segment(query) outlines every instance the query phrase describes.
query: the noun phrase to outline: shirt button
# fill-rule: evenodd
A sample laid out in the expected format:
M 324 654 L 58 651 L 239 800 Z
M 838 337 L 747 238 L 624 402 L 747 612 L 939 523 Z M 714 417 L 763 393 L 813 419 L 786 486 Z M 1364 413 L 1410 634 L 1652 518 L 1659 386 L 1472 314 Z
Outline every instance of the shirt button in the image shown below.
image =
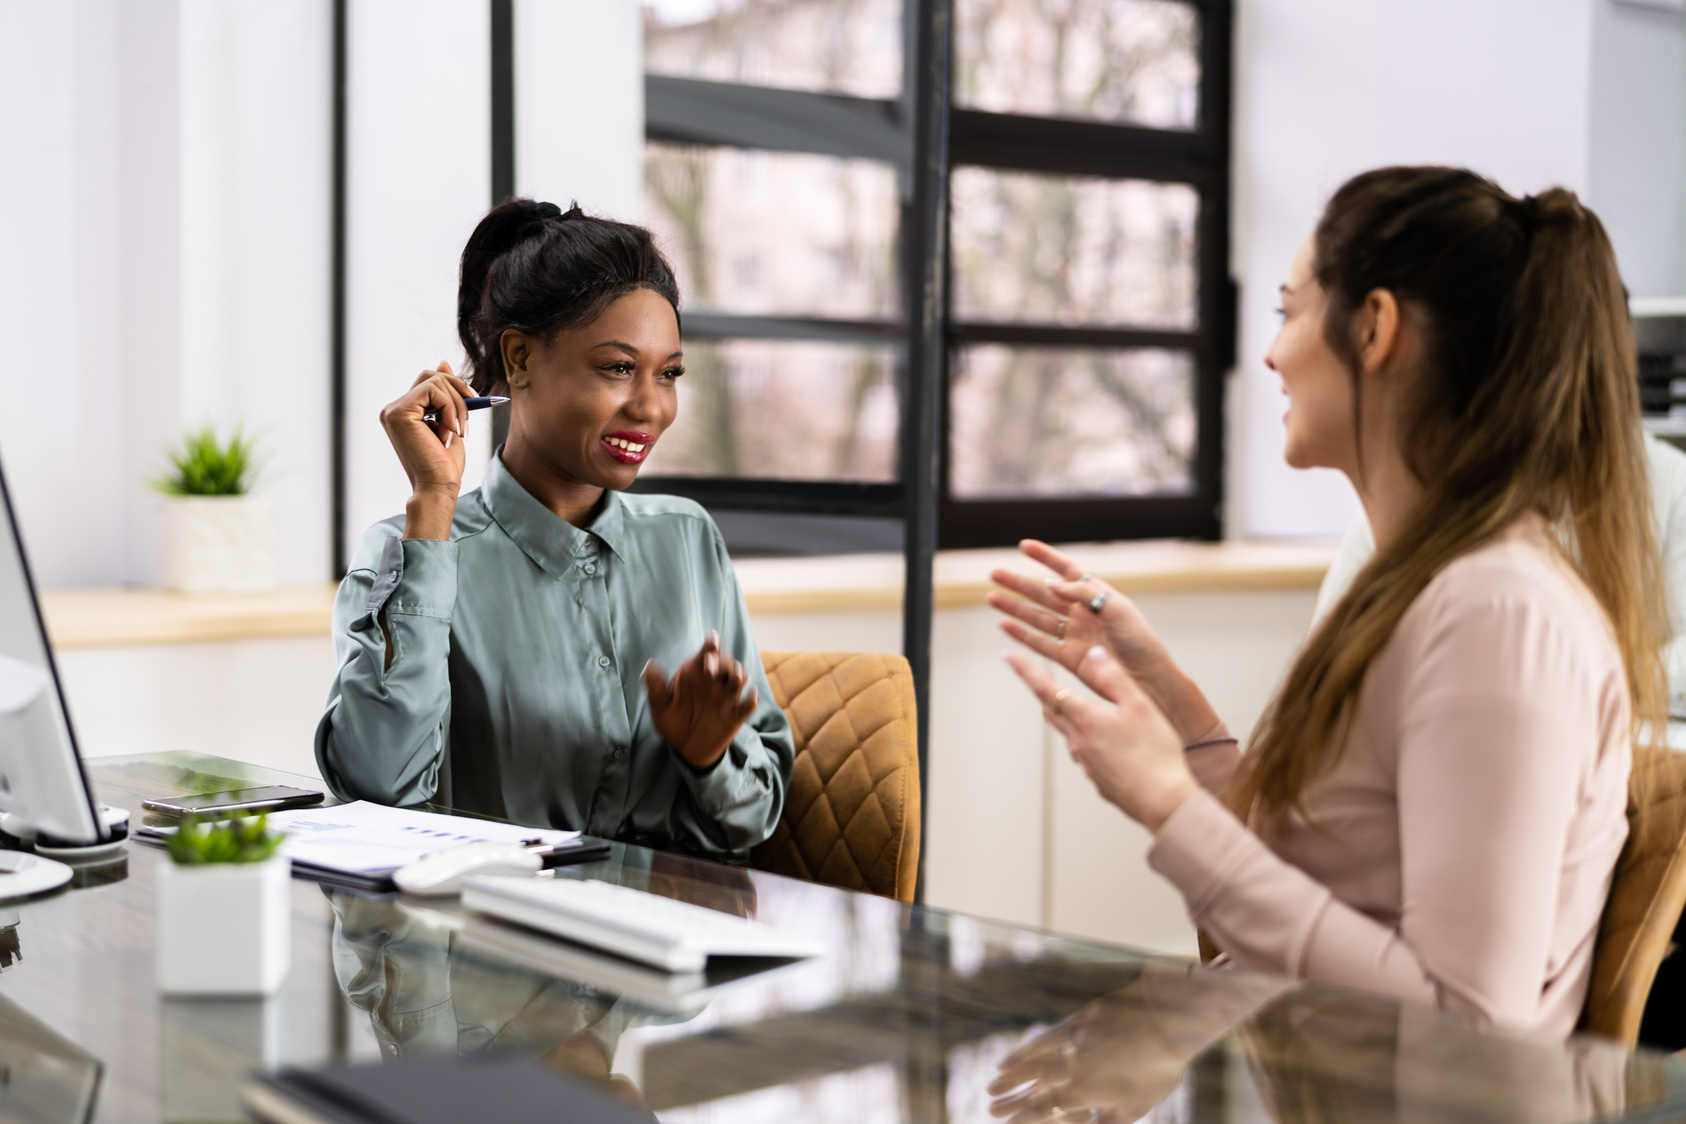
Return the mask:
M 595 574 L 597 568 L 596 563 L 588 562 L 583 567 L 584 574 L 591 575 Z
M 618 760 L 624 757 L 625 751 L 624 747 L 616 747 L 613 751 L 613 757 Z
M 394 580 L 398 579 L 398 572 L 395 570 L 389 572 L 389 579 Z
M 598 660 L 598 663 L 600 667 L 606 668 L 610 666 L 612 661 L 608 655 L 601 655 Z

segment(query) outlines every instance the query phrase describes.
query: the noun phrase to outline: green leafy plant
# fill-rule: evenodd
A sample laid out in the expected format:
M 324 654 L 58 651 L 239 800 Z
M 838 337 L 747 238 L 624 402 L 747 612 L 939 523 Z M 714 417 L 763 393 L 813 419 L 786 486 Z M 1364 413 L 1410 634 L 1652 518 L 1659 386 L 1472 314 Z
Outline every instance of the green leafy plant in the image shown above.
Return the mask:
M 163 494 L 183 496 L 221 496 L 246 494 L 252 486 L 257 472 L 253 457 L 256 442 L 246 437 L 243 430 L 237 427 L 226 442 L 220 441 L 212 425 L 185 432 L 181 445 L 166 454 L 173 470 L 154 479 L 154 487 Z
M 195 815 L 185 816 L 167 842 L 167 850 L 174 862 L 181 865 L 194 865 L 218 863 L 256 863 L 269 859 L 277 852 L 284 838 L 283 834 L 267 830 L 267 816 L 261 815 L 255 818 L 235 817 L 225 822 L 201 822 Z

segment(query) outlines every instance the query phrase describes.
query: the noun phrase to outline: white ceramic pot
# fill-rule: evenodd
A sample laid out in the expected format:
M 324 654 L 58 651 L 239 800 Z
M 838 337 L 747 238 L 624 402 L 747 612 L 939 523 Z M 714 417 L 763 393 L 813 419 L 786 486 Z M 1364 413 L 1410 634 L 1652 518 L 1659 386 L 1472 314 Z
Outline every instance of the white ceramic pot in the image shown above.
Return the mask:
M 156 946 L 159 986 L 164 993 L 174 995 L 272 995 L 285 979 L 290 963 L 290 860 L 279 855 L 263 862 L 180 865 L 166 861 L 159 869 Z
M 272 501 L 263 497 L 243 495 L 235 496 L 171 496 L 165 498 L 165 583 L 174 590 L 191 593 L 268 591 L 276 588 L 276 510 Z

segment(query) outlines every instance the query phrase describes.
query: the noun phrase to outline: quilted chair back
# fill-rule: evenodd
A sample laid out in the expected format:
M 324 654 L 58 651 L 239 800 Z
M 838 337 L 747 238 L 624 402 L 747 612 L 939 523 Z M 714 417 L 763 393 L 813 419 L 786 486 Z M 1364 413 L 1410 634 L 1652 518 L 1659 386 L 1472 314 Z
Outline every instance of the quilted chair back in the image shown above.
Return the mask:
M 921 827 L 914 691 L 910 667 L 902 656 L 870 653 L 762 651 L 761 656 L 776 702 L 786 713 L 794 735 L 796 756 L 783 814 L 774 834 L 751 854 L 756 868 L 820 883 L 912 901 L 917 873 Z
M 1686 752 L 1636 745 L 1634 774 L 1639 777 L 1648 761 L 1656 782 L 1649 796 L 1649 815 L 1636 822 L 1634 800 L 1629 800 L 1630 835 L 1617 864 L 1597 940 L 1592 977 L 1580 1029 L 1636 1044 L 1646 1002 L 1660 963 L 1669 952 L 1672 935 L 1686 905 Z

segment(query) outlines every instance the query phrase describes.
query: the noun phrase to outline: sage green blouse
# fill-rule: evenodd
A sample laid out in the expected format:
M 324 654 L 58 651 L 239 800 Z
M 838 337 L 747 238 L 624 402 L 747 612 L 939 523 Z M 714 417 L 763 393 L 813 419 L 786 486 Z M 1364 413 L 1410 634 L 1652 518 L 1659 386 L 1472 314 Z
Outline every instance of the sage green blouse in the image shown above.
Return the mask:
M 773 832 L 795 755 L 787 720 L 772 698 L 735 574 L 718 530 L 701 506 L 680 497 L 610 493 L 590 526 L 577 529 L 530 496 L 494 456 L 482 487 L 460 497 L 449 541 L 403 539 L 403 516 L 377 523 L 364 537 L 337 595 L 333 617 L 338 670 L 315 740 L 317 765 L 336 796 L 398 805 L 434 801 L 523 823 L 735 860 Z M 653 657 L 671 673 L 696 652 L 710 629 L 719 632 L 723 648 L 748 667 L 760 703 L 716 766 L 697 771 L 666 744 L 651 722 L 641 669 Z M 394 655 L 385 667 L 388 632 Z

